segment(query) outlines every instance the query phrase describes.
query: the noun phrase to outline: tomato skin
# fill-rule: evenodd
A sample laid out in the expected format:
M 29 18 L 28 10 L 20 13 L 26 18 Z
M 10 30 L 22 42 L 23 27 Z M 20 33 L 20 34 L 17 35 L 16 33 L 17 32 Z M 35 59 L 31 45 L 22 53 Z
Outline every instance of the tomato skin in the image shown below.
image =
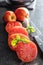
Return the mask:
M 23 25 L 19 22 L 17 21 L 13 22 L 8 22 L 5 28 L 8 33 L 13 27 L 17 26 L 21 26 Z
M 23 62 L 31 62 L 35 60 L 37 56 L 38 52 L 37 47 L 34 42 L 30 41 L 30 43 L 26 44 L 22 42 L 18 42 L 18 45 L 16 51 L 18 58 Z
M 3 17 L 4 21 L 7 22 L 15 22 L 16 20 L 16 16 L 14 12 L 12 11 L 6 11 Z
M 19 37 L 24 37 L 28 39 L 29 39 L 26 35 L 19 33 L 14 33 L 16 34 L 12 34 L 8 36 L 8 46 L 9 46 L 11 50 L 15 51 L 17 47 L 17 45 L 14 47 L 11 46 L 11 42 L 16 36 L 18 34 L 21 36 Z
M 15 11 L 16 16 L 18 20 L 23 21 L 26 15 L 24 10 L 20 9 L 19 9 Z M 18 14 L 19 14 L 19 15 L 18 16 Z
M 18 20 L 22 21 L 23 22 L 25 18 L 28 18 L 29 16 L 29 12 L 27 8 L 23 7 L 20 7 L 16 9 L 15 12 L 17 19 Z

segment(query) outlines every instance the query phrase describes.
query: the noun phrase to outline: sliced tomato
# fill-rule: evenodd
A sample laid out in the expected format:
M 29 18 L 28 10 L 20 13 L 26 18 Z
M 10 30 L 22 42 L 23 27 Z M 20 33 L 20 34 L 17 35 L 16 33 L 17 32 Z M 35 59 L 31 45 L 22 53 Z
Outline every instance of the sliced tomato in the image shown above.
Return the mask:
M 14 26 L 16 27 L 12 27 L 8 32 L 9 34 L 20 33 L 24 34 L 24 35 L 28 36 L 28 32 L 27 32 L 26 28 L 19 26 Z
M 8 38 L 8 44 L 11 50 L 15 51 L 15 50 L 17 46 L 18 45 L 12 46 L 11 44 L 12 40 L 16 38 L 17 35 L 19 35 L 21 39 L 23 37 L 27 39 L 28 40 L 29 39 L 26 35 L 19 33 L 14 33 L 16 34 L 9 35 Z M 19 38 L 19 37 L 18 36 L 18 38 Z
M 33 42 L 31 41 L 27 44 L 22 42 L 18 42 L 18 45 L 16 51 L 18 58 L 23 62 L 30 62 L 35 60 L 37 56 L 38 52 L 38 50 L 36 44 Z
M 13 22 L 8 22 L 5 28 L 8 33 L 13 27 L 17 26 L 21 26 L 23 25 L 19 22 L 17 21 Z
M 8 39 L 8 44 L 11 50 L 16 51 L 18 57 L 21 61 L 26 62 L 30 62 L 36 59 L 38 52 L 38 50 L 36 44 L 29 39 L 28 37 L 23 34 L 19 33 L 15 33 L 15 34 L 10 35 Z M 29 42 L 28 43 L 21 41 L 20 41 L 15 45 L 16 44 L 12 45 L 11 46 L 12 43 L 12 39 L 13 41 L 15 39 L 18 34 L 20 37 L 21 38 L 26 38 Z M 16 41 L 13 42 L 14 43 Z M 19 38 L 19 37 L 18 36 L 18 38 Z

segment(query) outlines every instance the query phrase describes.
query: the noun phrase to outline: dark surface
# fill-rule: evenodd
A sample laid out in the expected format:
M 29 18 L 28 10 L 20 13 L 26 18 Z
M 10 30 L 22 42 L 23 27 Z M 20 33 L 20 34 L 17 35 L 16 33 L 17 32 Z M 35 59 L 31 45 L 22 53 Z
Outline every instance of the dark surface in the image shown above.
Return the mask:
M 24 63 L 20 61 L 17 57 L 15 52 L 12 52 L 9 48 L 7 44 L 7 34 L 5 30 L 5 25 L 3 19 L 2 19 L 4 14 L 7 9 L 3 8 L 0 8 L 0 65 L 43 65 L 43 60 L 41 56 L 42 55 L 40 50 L 39 50 L 37 58 L 32 62 L 30 63 Z M 30 12 L 30 16 L 32 20 L 40 30 L 43 34 L 43 4 L 42 0 L 40 0 L 42 1 L 38 0 L 36 5 L 36 9 L 35 10 Z M 34 40 L 34 39 L 33 38 L 33 40 Z M 40 54 L 41 54 L 41 55 L 40 56 Z

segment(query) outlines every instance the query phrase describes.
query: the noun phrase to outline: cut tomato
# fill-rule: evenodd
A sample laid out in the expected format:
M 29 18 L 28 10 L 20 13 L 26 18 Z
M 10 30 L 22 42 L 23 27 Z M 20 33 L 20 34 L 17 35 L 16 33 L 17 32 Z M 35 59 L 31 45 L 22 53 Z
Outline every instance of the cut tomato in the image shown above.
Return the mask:
M 10 34 L 21 33 L 27 36 L 28 36 L 28 32 L 27 32 L 26 28 L 19 26 L 14 26 L 16 27 L 12 27 L 8 32 Z
M 31 41 L 27 44 L 22 42 L 18 42 L 18 44 L 16 52 L 19 59 L 23 62 L 30 62 L 35 60 L 37 56 L 38 52 L 38 51 L 37 47 L 34 42 Z
M 5 28 L 8 33 L 13 27 L 17 26 L 21 26 L 23 25 L 19 22 L 17 21 L 13 22 L 8 22 Z
M 12 40 L 16 38 L 17 35 L 21 36 L 20 37 L 21 39 L 22 37 L 28 39 L 26 40 L 27 42 L 29 38 L 25 35 L 20 33 L 14 33 L 16 34 L 9 35 L 8 40 L 8 44 L 12 51 L 13 50 L 14 51 L 15 50 L 17 46 L 15 42 L 13 47 L 11 44 Z M 19 37 L 17 38 L 19 39 Z

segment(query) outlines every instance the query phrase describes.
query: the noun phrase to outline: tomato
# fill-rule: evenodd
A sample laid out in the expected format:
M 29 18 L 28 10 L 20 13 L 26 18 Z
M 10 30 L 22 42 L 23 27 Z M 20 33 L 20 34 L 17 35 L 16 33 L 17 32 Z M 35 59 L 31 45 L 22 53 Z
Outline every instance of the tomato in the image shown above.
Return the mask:
M 11 41 L 16 38 L 17 34 L 18 36 L 19 34 L 20 38 L 25 37 L 26 39 L 30 39 L 25 35 L 20 33 L 14 33 L 16 34 L 9 35 L 8 38 L 8 44 L 11 50 L 15 51 L 15 50 L 17 46 L 18 45 L 13 46 L 11 45 Z M 18 38 L 19 40 L 19 37 Z
M 5 22 L 15 22 L 16 20 L 16 16 L 14 12 L 12 11 L 6 11 L 4 14 L 3 18 Z
M 23 34 L 19 33 L 15 33 L 15 34 L 10 35 L 8 39 L 8 45 L 10 49 L 16 52 L 19 59 L 23 62 L 30 62 L 35 60 L 37 56 L 38 52 L 38 50 L 36 44 L 29 39 L 28 37 Z M 16 38 L 17 35 L 17 40 Z M 19 36 L 20 36 L 20 37 L 19 38 Z M 21 39 L 22 39 L 22 40 L 21 41 Z M 18 40 L 19 40 L 19 41 L 18 42 Z
M 17 21 L 13 22 L 8 22 L 5 28 L 8 33 L 13 27 L 17 26 L 21 26 L 23 25 L 19 22 Z
M 23 62 L 30 62 L 35 60 L 37 56 L 38 52 L 38 51 L 37 47 L 35 43 L 31 41 L 28 43 L 27 44 L 20 41 L 19 43 L 18 41 L 18 45 L 16 51 L 18 58 Z
M 16 9 L 15 12 L 17 19 L 23 22 L 25 18 L 29 18 L 29 12 L 27 8 L 23 7 L 20 7 Z
M 28 36 L 28 30 L 27 32 L 26 28 L 20 26 L 16 26 L 14 27 L 13 27 L 9 30 L 8 31 L 9 34 L 20 33 L 24 34 L 24 35 Z

